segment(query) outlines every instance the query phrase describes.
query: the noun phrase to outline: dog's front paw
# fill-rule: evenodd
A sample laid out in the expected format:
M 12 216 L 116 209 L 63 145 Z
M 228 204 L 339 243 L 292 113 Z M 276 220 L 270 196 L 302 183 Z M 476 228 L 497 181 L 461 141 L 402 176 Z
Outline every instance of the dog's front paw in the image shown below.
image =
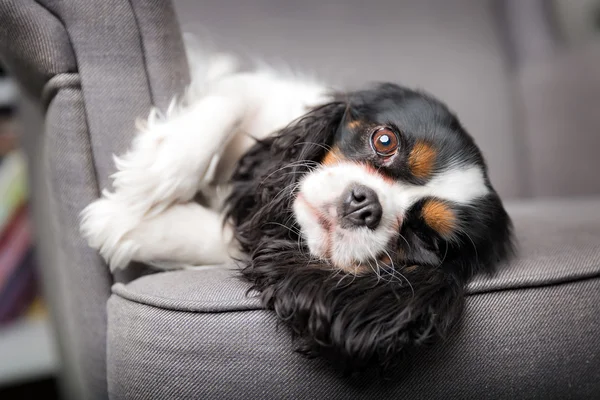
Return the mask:
M 96 249 L 109 265 L 111 271 L 126 267 L 134 258 L 138 252 L 139 246 L 133 241 L 127 238 L 127 234 L 135 228 L 141 221 L 140 214 L 129 207 L 127 203 L 106 195 L 87 206 L 81 214 L 81 221 L 80 230 L 90 247 Z

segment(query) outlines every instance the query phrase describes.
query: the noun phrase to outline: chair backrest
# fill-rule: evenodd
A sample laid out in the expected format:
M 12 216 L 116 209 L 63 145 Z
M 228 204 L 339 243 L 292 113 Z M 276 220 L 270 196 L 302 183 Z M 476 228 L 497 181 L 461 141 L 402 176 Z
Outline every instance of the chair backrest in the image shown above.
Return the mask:
M 290 2 L 263 0 L 198 2 L 194 0 L 174 0 L 183 29 L 196 33 L 201 39 L 214 41 L 222 48 L 277 64 L 282 61 L 301 71 L 312 72 L 333 84 L 356 86 L 372 81 L 388 80 L 427 90 L 447 102 L 458 115 L 482 149 L 489 165 L 492 182 L 504 198 L 552 195 L 572 195 L 600 193 L 600 180 L 594 178 L 591 171 L 600 170 L 600 160 L 594 153 L 600 141 L 596 128 L 600 113 L 594 113 L 600 100 L 598 49 L 566 49 L 553 19 L 555 1 L 543 0 L 375 0 L 368 2 L 353 0 L 341 2 L 317 0 Z M 579 108 L 581 102 L 587 110 Z
M 592 15 L 594 1 L 583 2 L 535 0 L 503 0 L 506 17 L 506 30 L 514 58 L 513 68 L 515 93 L 514 100 L 515 128 L 520 139 L 518 148 L 525 182 L 523 195 L 529 197 L 596 195 L 600 193 L 600 179 L 597 172 L 600 168 L 600 158 L 596 155 L 600 144 L 600 25 L 596 30 L 596 37 L 591 28 L 578 20 L 580 27 L 590 31 L 588 41 L 573 41 L 567 24 L 561 22 L 569 19 L 569 13 L 576 13 L 588 6 L 587 11 Z M 600 2 L 596 1 L 597 15 L 600 15 Z

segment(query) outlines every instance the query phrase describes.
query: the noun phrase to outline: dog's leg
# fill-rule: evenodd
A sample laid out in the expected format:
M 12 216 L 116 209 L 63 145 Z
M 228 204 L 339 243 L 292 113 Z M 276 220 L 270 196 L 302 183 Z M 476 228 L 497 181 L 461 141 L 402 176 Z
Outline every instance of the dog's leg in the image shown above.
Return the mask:
M 113 175 L 114 181 L 115 195 L 146 212 L 151 210 L 158 212 L 175 202 L 185 202 L 191 200 L 199 189 L 212 161 L 218 157 L 235 131 L 236 126 L 243 120 L 244 106 L 241 99 L 230 96 L 207 96 L 168 120 L 151 123 L 148 129 L 140 134 L 134 141 L 132 150 L 120 158 L 116 158 L 115 162 L 119 171 Z
M 142 220 L 135 228 L 124 235 L 118 250 L 111 259 L 111 266 L 118 267 L 126 265 L 131 259 L 159 266 L 164 269 L 179 268 L 186 266 L 219 264 L 227 262 L 238 255 L 234 246 L 232 228 L 228 225 L 223 226 L 220 214 L 195 203 L 173 205 L 157 215 Z
M 165 120 L 149 120 L 148 125 L 135 139 L 131 150 L 121 158 L 115 158 L 118 171 L 113 177 L 114 192 L 104 191 L 102 197 L 90 205 L 82 212 L 81 231 L 91 247 L 97 249 L 113 269 L 126 266 L 131 260 L 144 261 L 143 247 L 136 250 L 125 237 L 148 220 L 160 215 L 172 205 L 190 201 L 199 190 L 214 159 L 225 147 L 229 138 L 234 134 L 238 123 L 243 119 L 245 111 L 243 99 L 235 96 L 209 95 Z M 221 231 L 220 223 L 205 223 L 197 218 L 197 228 L 206 236 L 217 237 Z M 182 235 L 173 230 L 176 239 Z M 176 259 L 178 254 L 172 254 L 172 258 Z

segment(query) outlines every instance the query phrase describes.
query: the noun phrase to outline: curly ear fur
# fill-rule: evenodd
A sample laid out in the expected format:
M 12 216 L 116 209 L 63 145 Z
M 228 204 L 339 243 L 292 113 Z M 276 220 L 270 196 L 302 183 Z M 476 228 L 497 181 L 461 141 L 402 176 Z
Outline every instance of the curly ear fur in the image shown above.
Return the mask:
M 226 217 L 233 221 L 237 238 L 243 251 L 249 255 L 249 261 L 242 273 L 262 295 L 264 305 L 275 311 L 279 319 L 289 326 L 300 340 L 299 350 L 308 355 L 320 355 L 346 372 L 360 370 L 376 364 L 385 368 L 392 364 L 402 351 L 423 343 L 433 338 L 446 335 L 462 310 L 464 280 L 444 269 L 436 266 L 401 266 L 382 274 L 349 275 L 333 268 L 325 261 L 313 259 L 303 244 L 291 208 L 299 179 L 323 158 L 345 113 L 346 105 L 342 102 L 333 102 L 313 110 L 275 135 L 255 144 L 240 161 L 232 180 L 233 191 L 227 201 Z
M 281 226 L 297 227 L 293 220 L 291 208 L 298 180 L 317 165 L 327 151 L 344 113 L 345 104 L 341 102 L 333 102 L 314 109 L 302 118 L 293 122 L 278 134 L 257 142 L 239 161 L 232 177 L 232 194 L 227 198 L 225 219 L 231 218 L 236 227 L 236 237 L 245 253 L 252 254 L 263 241 L 288 238 L 289 229 Z
M 278 240 L 263 245 L 254 255 L 251 265 L 244 270 L 244 275 L 261 291 L 264 304 L 275 311 L 279 319 L 288 325 L 300 340 L 299 351 L 309 356 L 322 356 L 344 373 L 351 373 L 375 366 L 384 370 L 393 365 L 405 351 L 438 338 L 446 336 L 460 315 L 463 307 L 463 284 L 438 268 L 427 266 L 402 267 L 379 278 L 374 274 L 355 276 L 333 271 L 317 261 L 299 258 L 296 244 L 290 241 Z

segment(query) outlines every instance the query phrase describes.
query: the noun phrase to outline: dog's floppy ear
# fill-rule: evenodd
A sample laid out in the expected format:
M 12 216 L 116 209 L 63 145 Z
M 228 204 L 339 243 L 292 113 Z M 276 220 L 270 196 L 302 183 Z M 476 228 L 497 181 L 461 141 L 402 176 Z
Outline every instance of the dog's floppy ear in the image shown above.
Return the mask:
M 258 141 L 240 160 L 232 178 L 232 191 L 226 202 L 226 218 L 231 219 L 236 227 L 236 238 L 240 243 L 243 251 L 250 254 L 254 251 L 261 240 L 270 237 L 279 237 L 287 231 L 275 224 L 290 224 L 286 219 L 290 216 L 291 204 L 298 180 L 320 161 L 328 150 L 344 114 L 345 102 L 331 102 L 313 109 L 275 134 L 263 140 Z
M 403 277 L 377 279 L 372 276 L 364 276 L 345 287 L 338 282 L 329 289 L 336 294 L 327 294 L 327 287 L 315 301 L 324 304 L 315 304 L 308 310 L 298 311 L 298 300 L 294 316 L 278 313 L 281 319 L 298 323 L 293 329 L 303 329 L 301 336 L 307 349 L 323 356 L 347 374 L 374 367 L 385 372 L 410 351 L 448 336 L 462 312 L 464 301 L 463 283 L 439 269 L 426 266 L 409 266 L 398 270 Z M 307 324 L 298 324 L 301 312 L 307 312 Z M 285 300 L 274 298 L 275 309 Z M 326 325 L 318 327 L 318 318 Z M 321 332 L 326 332 L 326 336 L 319 336 Z M 326 310 L 327 318 L 321 313 Z
M 375 274 L 355 275 L 336 273 L 320 264 L 319 260 L 310 258 L 298 252 L 296 242 L 280 239 L 263 242 L 252 258 L 252 262 L 244 271 L 245 275 L 261 293 L 262 301 L 266 307 L 275 311 L 279 320 L 284 322 L 295 333 L 299 351 L 308 356 L 322 356 L 343 373 L 352 373 L 372 369 L 386 371 L 411 350 L 440 338 L 447 337 L 461 314 L 464 301 L 464 281 L 439 267 L 422 265 L 399 266 L 379 276 Z

